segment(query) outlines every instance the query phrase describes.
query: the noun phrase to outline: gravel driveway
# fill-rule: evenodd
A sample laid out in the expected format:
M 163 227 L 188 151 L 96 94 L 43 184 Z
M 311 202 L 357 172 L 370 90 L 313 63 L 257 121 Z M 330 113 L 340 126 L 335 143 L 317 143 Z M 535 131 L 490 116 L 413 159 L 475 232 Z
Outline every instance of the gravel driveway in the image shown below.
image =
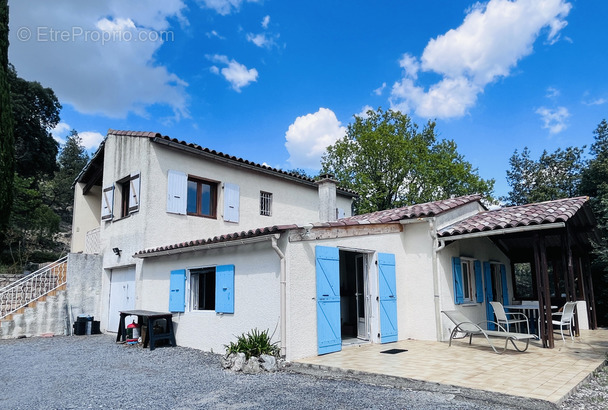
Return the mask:
M 195 409 L 200 408 L 229 409 L 348 409 L 355 408 L 484 409 L 489 407 L 509 409 L 549 407 L 544 403 L 481 392 L 429 384 L 418 384 L 374 376 L 358 376 L 294 367 L 276 373 L 255 375 L 236 374 L 222 369 L 217 355 L 183 347 L 148 349 L 114 343 L 114 338 L 108 335 L 0 340 L 0 355 L 2 362 L 0 369 L 0 409 L 140 408 L 153 409 Z

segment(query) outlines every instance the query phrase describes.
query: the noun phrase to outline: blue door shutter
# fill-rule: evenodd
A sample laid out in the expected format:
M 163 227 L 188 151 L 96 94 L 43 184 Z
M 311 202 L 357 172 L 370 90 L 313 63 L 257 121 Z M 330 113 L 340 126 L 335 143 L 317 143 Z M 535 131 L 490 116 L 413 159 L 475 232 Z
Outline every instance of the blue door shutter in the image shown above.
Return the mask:
M 215 302 L 215 311 L 219 313 L 234 313 L 234 265 L 223 265 L 216 267 L 216 279 Z
M 339 351 L 341 350 L 340 304 L 339 275 L 339 252 L 338 248 L 319 246 L 315 246 L 316 262 L 317 315 L 318 349 L 318 355 Z
M 474 270 L 476 286 L 476 302 L 478 303 L 482 303 L 484 299 L 483 292 L 482 271 L 481 267 L 481 263 L 479 260 L 475 260 L 474 263 Z
M 170 278 L 169 312 L 185 312 L 185 294 L 186 272 L 185 268 L 184 269 L 171 271 Z
M 395 254 L 378 253 L 379 280 L 380 323 L 381 343 L 394 342 L 398 340 L 397 307 L 396 282 Z
M 492 282 L 491 266 L 489 262 L 483 262 L 483 269 L 485 284 L 485 292 L 486 312 L 487 318 L 486 320 L 490 321 L 494 321 L 493 309 L 490 303 L 493 299 Z M 495 330 L 495 323 L 487 323 L 488 330 Z
M 503 293 L 503 305 L 507 305 L 510 304 L 510 299 L 508 293 L 508 287 L 506 273 L 506 268 L 504 264 L 501 264 L 500 267 L 501 278 Z
M 462 277 L 462 272 L 461 259 L 458 257 L 452 257 L 453 265 L 453 272 L 454 294 L 454 304 L 462 304 L 464 300 L 463 292 Z

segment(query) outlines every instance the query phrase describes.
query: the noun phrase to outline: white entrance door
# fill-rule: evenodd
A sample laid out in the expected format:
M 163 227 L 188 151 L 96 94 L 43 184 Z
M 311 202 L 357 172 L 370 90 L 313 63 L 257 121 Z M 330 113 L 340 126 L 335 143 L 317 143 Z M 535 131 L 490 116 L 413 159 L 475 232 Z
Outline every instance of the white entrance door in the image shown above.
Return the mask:
M 118 331 L 119 321 L 119 311 L 130 310 L 135 309 L 135 266 L 125 268 L 115 269 L 111 270 L 110 287 L 110 295 L 108 319 L 108 323 L 107 330 L 113 332 Z
M 355 257 L 356 285 L 357 320 L 357 338 L 365 340 L 370 340 L 369 316 L 370 298 L 368 283 L 368 274 L 365 262 L 365 255 L 361 254 Z

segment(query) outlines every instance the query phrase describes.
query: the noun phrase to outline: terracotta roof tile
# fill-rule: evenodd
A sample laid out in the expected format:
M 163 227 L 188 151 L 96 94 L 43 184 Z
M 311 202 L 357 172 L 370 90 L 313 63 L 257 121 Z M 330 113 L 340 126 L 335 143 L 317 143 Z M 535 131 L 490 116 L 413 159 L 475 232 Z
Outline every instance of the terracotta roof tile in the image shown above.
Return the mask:
M 178 249 L 212 244 L 216 243 L 227 242 L 255 237 L 259 237 L 271 234 L 282 232 L 291 229 L 298 228 L 298 225 L 275 225 L 275 226 L 253 229 L 246 231 L 237 232 L 221 235 L 206 239 L 201 239 L 147 249 L 136 252 L 135 256 L 141 256 Z
M 503 208 L 493 210 L 485 211 L 442 229 L 438 233 L 440 237 L 444 237 L 463 234 L 509 228 L 524 226 L 528 226 L 559 222 L 565 222 L 573 216 L 588 201 L 589 197 L 577 197 L 537 203 Z
M 152 139 L 157 138 L 201 151 L 222 158 L 236 162 L 271 171 L 278 174 L 302 180 L 310 183 L 314 183 L 315 179 L 289 172 L 280 169 L 257 163 L 238 157 L 223 153 L 223 152 L 209 149 L 196 144 L 161 135 L 160 133 L 136 131 L 126 131 L 109 129 L 108 134 L 121 136 L 144 137 Z M 351 196 L 358 196 L 353 190 L 338 187 L 338 191 L 343 194 L 347 194 Z
M 434 216 L 444 212 L 475 201 L 479 201 L 482 197 L 478 194 L 459 197 L 413 205 L 393 209 L 374 212 L 340 219 L 339 221 L 347 225 L 371 223 L 384 223 L 393 222 L 405 219 Z

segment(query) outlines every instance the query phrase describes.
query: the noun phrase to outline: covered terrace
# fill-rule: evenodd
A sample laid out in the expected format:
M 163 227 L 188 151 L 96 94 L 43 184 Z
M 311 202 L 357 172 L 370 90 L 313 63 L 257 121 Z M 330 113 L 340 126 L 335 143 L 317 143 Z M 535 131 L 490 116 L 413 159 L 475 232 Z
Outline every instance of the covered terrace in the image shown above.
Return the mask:
M 586 301 L 586 318 L 590 329 L 597 329 L 597 323 L 593 285 L 591 277 L 590 262 L 593 241 L 597 240 L 596 223 L 590 207 L 588 197 L 577 197 L 539 203 L 488 210 L 449 226 L 438 231 L 438 238 L 448 244 L 455 241 L 484 237 L 489 239 L 510 258 L 514 293 L 514 299 L 522 301 L 527 299 L 538 301 L 539 332 L 543 347 L 554 348 L 554 335 L 552 323 L 552 306 L 562 307 L 566 301 Z M 574 331 L 577 336 L 581 333 L 577 318 L 574 324 Z

